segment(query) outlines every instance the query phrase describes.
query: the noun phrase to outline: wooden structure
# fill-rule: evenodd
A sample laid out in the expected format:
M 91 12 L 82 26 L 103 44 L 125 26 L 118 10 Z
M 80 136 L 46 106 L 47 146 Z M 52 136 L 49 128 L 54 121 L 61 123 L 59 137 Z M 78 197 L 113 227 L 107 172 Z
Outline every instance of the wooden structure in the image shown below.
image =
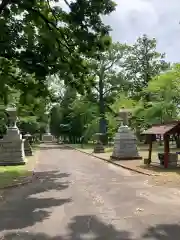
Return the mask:
M 169 145 L 170 135 L 180 134 L 180 121 L 175 121 L 170 123 L 158 125 L 154 125 L 150 128 L 149 129 L 144 131 L 143 134 L 149 136 L 149 149 L 148 160 L 148 164 L 152 163 L 151 162 L 152 149 L 153 137 L 155 135 L 159 135 L 163 136 L 164 144 L 164 167 L 166 168 L 168 167 L 169 157 L 170 148 Z

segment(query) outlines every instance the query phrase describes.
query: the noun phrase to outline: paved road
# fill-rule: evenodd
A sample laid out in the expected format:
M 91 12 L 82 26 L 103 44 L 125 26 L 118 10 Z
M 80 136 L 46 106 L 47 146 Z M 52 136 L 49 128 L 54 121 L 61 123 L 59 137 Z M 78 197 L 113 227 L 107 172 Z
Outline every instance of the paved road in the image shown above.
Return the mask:
M 72 150 L 57 146 L 50 146 L 44 145 L 41 150 L 40 161 L 37 166 L 36 173 L 38 178 L 34 180 L 32 184 L 13 190 L 9 193 L 8 200 L 0 208 L 0 239 L 13 240 L 93 240 L 112 240 L 116 239 L 121 240 L 180 240 L 180 192 L 176 189 L 167 189 L 164 187 L 153 187 L 148 182 L 148 177 L 132 173 L 122 169 L 103 162 L 97 159 Z

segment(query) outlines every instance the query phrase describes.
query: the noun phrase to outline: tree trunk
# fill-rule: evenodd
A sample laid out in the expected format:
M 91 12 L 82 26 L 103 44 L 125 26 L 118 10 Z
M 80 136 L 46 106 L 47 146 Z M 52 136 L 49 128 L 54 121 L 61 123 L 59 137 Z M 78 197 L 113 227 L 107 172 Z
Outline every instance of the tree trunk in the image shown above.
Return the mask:
M 105 116 L 105 108 L 104 95 L 104 91 L 103 76 L 100 76 L 99 79 L 99 118 L 100 116 L 99 123 L 99 133 L 103 134 L 102 135 L 102 136 L 101 140 L 103 144 L 106 144 L 107 142 L 107 124 Z

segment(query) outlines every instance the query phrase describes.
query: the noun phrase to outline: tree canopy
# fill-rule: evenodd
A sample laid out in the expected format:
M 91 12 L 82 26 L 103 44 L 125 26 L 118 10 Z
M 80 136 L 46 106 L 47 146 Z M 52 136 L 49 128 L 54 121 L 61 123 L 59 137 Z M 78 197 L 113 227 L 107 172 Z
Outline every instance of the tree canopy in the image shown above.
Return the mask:
M 179 118 L 179 81 L 180 69 L 179 64 L 171 65 L 165 61 L 165 54 L 157 51 L 157 42 L 155 38 L 151 38 L 146 35 L 140 36 L 133 45 L 124 44 L 112 41 L 109 35 L 111 28 L 103 23 L 102 17 L 109 14 L 115 10 L 116 4 L 110 0 L 76 0 L 72 1 L 64 0 L 34 0 L 30 1 L 20 0 L 2 0 L 0 4 L 0 25 L 1 29 L 0 62 L 0 93 L 1 113 L 0 129 L 1 135 L 6 129 L 7 120 L 4 110 L 9 103 L 14 103 L 18 109 L 20 131 L 43 134 L 50 120 L 50 128 L 53 135 L 68 138 L 72 141 L 83 139 L 85 141 L 92 140 L 94 134 L 98 132 L 105 134 L 112 138 L 118 126 L 117 115 L 120 107 L 132 108 L 132 116 L 130 120 L 131 127 L 136 131 L 137 135 L 150 125 L 154 123 L 160 123 Z M 46 113 L 47 109 L 50 113 L 49 119 Z M 62 5 L 66 4 L 66 11 Z
M 46 76 L 57 73 L 68 83 L 80 89 L 85 80 L 85 75 L 89 74 L 84 57 L 98 57 L 98 52 L 105 49 L 110 45 L 111 41 L 109 35 L 109 26 L 104 25 L 101 19 L 101 15 L 106 15 L 112 12 L 115 8 L 115 3 L 110 0 L 77 0 L 69 3 L 67 0 L 62 1 L 68 6 L 68 11 L 64 11 L 61 5 L 61 1 L 47 0 L 34 0 L 30 1 L 22 0 L 2 0 L 0 6 L 0 19 L 1 37 L 0 56 L 12 62 L 22 71 L 30 74 L 34 74 L 37 80 L 37 84 L 40 84 L 39 89 L 42 89 Z
M 167 122 L 178 118 L 179 110 L 179 89 L 178 85 L 179 79 L 179 65 L 170 66 L 165 60 L 165 55 L 157 52 L 155 39 L 148 38 L 147 36 L 143 36 L 138 39 L 134 45 L 130 46 L 118 43 L 113 43 L 107 51 L 99 53 L 99 60 L 95 59 L 89 59 L 88 63 L 94 83 L 91 88 L 90 92 L 83 96 L 76 94 L 75 96 L 73 91 L 69 92 L 70 96 L 67 99 L 67 92 L 65 91 L 60 102 L 61 110 L 64 114 L 61 118 L 60 122 L 64 125 L 69 124 L 70 128 L 66 133 L 61 130 L 59 131 L 72 139 L 72 135 L 78 137 L 83 135 L 85 140 L 92 139 L 94 134 L 98 132 L 105 133 L 110 137 L 113 137 L 119 124 L 117 120 L 117 115 L 120 108 L 124 107 L 132 110 L 132 116 L 130 120 L 130 126 L 136 131 L 138 138 L 141 132 L 152 124 Z M 142 45 L 144 41 L 147 41 L 147 46 Z M 148 52 L 142 50 L 143 47 L 148 49 Z M 149 61 L 144 62 L 147 56 Z M 98 125 L 105 124 L 102 126 Z
M 148 83 L 152 78 L 161 73 L 169 68 L 169 64 L 165 61 L 165 54 L 164 54 L 157 52 L 157 42 L 155 38 L 148 38 L 147 34 L 142 36 L 143 37 L 139 37 L 134 45 L 129 47 L 129 53 L 127 54 L 125 64 L 124 62 L 125 73 L 131 84 L 130 83 L 131 89 L 131 95 L 138 99 L 142 98 L 143 97 L 145 101 L 146 100 L 148 96 L 146 95 L 147 96 L 142 96 L 142 92 L 141 90 L 145 87 L 147 87 Z

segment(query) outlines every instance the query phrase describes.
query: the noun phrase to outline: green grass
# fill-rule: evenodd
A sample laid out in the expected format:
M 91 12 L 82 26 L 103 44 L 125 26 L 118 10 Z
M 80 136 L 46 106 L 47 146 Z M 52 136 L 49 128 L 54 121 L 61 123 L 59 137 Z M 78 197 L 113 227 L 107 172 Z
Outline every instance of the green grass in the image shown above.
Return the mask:
M 105 150 L 106 153 L 109 153 L 113 151 L 113 147 L 106 147 Z
M 164 147 L 159 145 L 160 144 L 155 143 L 153 144 L 152 153 L 152 162 L 153 160 L 158 158 L 157 154 L 160 152 L 164 152 Z M 149 145 L 147 144 L 139 144 L 138 147 L 139 153 L 143 158 L 147 158 L 148 156 L 149 149 Z M 71 144 L 71 146 L 75 148 L 84 150 L 85 152 L 87 149 L 88 153 L 91 149 L 93 152 L 94 145 L 92 144 L 84 144 L 82 149 L 82 145 L 80 144 Z M 175 145 L 170 145 L 170 152 L 179 152 L 180 150 L 175 147 Z M 113 147 L 107 146 L 105 146 L 105 152 L 107 153 L 111 153 L 113 151 Z M 179 161 L 180 159 L 180 154 L 179 156 Z
M 32 175 L 32 171 L 34 167 L 34 163 L 35 164 L 38 157 L 38 148 L 39 144 L 37 144 L 32 146 L 34 154 L 33 156 L 27 157 L 26 158 L 26 163 L 25 165 L 13 166 L 0 166 L 0 189 L 5 187 L 12 186 L 15 184 L 21 183 L 23 181 L 28 177 Z
M 5 166 L 0 166 L 0 189 L 9 186 L 11 186 L 18 183 L 22 182 L 26 178 L 30 176 L 31 176 L 33 167 L 36 162 L 38 153 L 39 145 L 39 143 L 36 143 L 32 145 L 32 146 L 34 154 L 33 156 L 27 157 L 26 158 L 26 163 L 25 165 L 15 166 L 9 166 L 3 167 Z
M 31 175 L 32 174 L 30 170 L 29 172 L 26 167 L 26 165 L 22 165 L 24 166 L 14 166 L 0 167 L 0 188 L 5 188 L 3 187 L 11 186 L 17 183 L 19 183 L 25 178 Z
M 89 153 L 89 151 L 93 151 L 94 147 L 94 144 L 84 144 L 83 146 L 80 144 L 71 144 L 72 147 L 78 149 L 85 150 L 86 152 L 86 149 Z M 111 152 L 113 151 L 113 148 L 108 146 L 105 146 L 105 152 L 108 152 L 106 153 Z

